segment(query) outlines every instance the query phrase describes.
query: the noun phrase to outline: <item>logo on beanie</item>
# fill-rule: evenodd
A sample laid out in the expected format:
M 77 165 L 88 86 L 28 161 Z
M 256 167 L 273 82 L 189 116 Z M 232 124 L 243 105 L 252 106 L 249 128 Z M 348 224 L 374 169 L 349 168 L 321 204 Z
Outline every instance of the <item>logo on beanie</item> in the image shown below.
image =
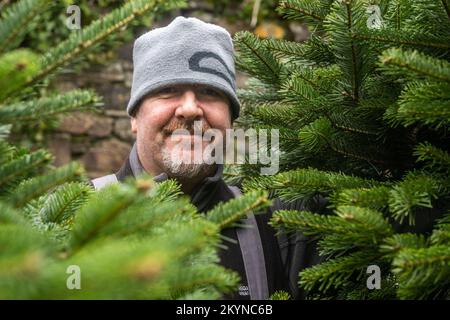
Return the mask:
M 198 51 L 192 55 L 189 59 L 189 69 L 193 71 L 211 74 L 215 75 L 227 81 L 230 86 L 235 90 L 235 87 L 231 79 L 234 79 L 234 75 L 232 71 L 228 68 L 225 62 L 221 57 L 216 54 L 212 52 L 206 51 Z M 222 65 L 227 74 L 220 71 L 215 68 L 200 66 L 200 62 L 207 59 L 212 59 L 216 61 Z

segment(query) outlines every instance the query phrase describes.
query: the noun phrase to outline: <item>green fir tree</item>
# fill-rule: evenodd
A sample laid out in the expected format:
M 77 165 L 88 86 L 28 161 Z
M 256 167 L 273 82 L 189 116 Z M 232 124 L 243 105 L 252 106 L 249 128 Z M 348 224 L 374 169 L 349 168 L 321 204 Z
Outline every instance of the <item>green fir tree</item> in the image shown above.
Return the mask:
M 325 262 L 299 272 L 299 285 L 314 299 L 450 299 L 450 146 L 449 137 L 450 109 L 450 2 L 446 0 L 287 0 L 279 2 L 278 12 L 288 19 L 308 24 L 311 35 L 307 41 L 300 43 L 284 40 L 260 39 L 249 32 L 239 32 L 234 39 L 238 52 L 237 63 L 239 68 L 251 76 L 248 88 L 239 92 L 244 108 L 240 126 L 262 129 L 278 129 L 280 133 L 280 173 L 273 176 L 260 176 L 254 165 L 241 165 L 239 176 L 246 191 L 262 189 L 270 191 L 271 196 L 280 197 L 286 201 L 312 201 L 318 197 L 326 198 L 326 213 L 287 210 L 274 213 L 271 224 L 283 231 L 300 232 L 318 242 L 318 250 Z M 380 289 L 367 287 L 371 274 L 368 267 L 374 265 L 381 271 Z

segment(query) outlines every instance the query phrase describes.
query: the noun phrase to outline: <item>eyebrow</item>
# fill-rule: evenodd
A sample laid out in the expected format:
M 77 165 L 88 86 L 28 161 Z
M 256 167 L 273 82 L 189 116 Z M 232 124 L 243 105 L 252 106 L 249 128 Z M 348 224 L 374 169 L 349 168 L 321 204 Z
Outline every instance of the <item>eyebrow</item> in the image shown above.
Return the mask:
M 195 83 L 193 84 L 177 84 L 167 85 L 160 88 L 159 88 L 143 97 L 143 99 L 157 95 L 159 92 L 163 90 L 171 87 L 185 89 L 190 88 L 194 89 L 205 88 L 213 90 L 219 94 L 230 106 L 231 102 L 231 101 L 226 93 L 219 89 L 215 87 L 205 84 L 199 84 Z

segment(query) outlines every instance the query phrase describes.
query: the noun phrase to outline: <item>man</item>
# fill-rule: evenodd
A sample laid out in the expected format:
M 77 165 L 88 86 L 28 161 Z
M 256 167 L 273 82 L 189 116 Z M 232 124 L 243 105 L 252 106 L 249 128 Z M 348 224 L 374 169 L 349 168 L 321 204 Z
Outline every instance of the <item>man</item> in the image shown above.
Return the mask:
M 166 27 L 155 29 L 136 39 L 133 52 L 134 73 L 130 99 L 127 110 L 131 118 L 132 131 L 136 136 L 136 142 L 127 160 L 117 173 L 93 180 L 94 187 L 100 188 L 104 185 L 146 172 L 154 176 L 157 182 L 173 177 L 179 181 L 185 194 L 190 196 L 192 203 L 202 212 L 212 209 L 218 203 L 227 201 L 240 194 L 237 189 L 226 185 L 222 178 L 223 165 L 207 161 L 178 161 L 182 159 L 193 160 L 195 151 L 190 145 L 198 142 L 203 148 L 212 142 L 202 140 L 201 134 L 210 129 L 218 130 L 225 137 L 225 131 L 232 127 L 232 121 L 238 117 L 240 106 L 236 93 L 233 46 L 230 34 L 221 27 L 203 22 L 195 18 L 178 17 Z M 222 234 L 236 242 L 226 243 L 227 249 L 222 249 L 219 253 L 222 265 L 239 273 L 242 281 L 238 291 L 226 298 L 237 299 L 266 299 L 277 290 L 286 290 L 297 296 L 297 281 L 299 267 L 305 267 L 303 256 L 311 254 L 306 248 L 306 238 L 289 239 L 285 236 L 277 238 L 274 231 L 268 224 L 272 211 L 282 207 L 278 199 L 267 213 L 248 217 L 245 222 L 254 228 L 230 228 L 223 230 Z M 183 143 L 187 143 L 188 148 L 178 148 Z M 181 129 L 185 134 L 174 135 Z

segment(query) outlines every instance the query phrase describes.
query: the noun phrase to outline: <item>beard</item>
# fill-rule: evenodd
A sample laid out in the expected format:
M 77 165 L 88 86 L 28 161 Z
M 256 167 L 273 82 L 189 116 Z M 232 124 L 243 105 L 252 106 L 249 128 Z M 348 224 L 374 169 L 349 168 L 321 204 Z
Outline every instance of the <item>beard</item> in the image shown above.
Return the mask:
M 193 153 L 190 142 L 185 148 L 181 148 L 182 155 L 175 153 L 164 145 L 160 150 L 161 157 L 163 168 L 170 178 L 171 177 L 181 179 L 189 179 L 201 177 L 205 177 L 211 175 L 216 167 L 216 164 L 209 161 L 212 157 L 212 155 L 203 155 L 203 148 L 202 146 L 198 159 L 201 161 L 192 161 Z M 166 132 L 167 138 L 177 129 L 184 129 L 190 131 L 191 133 L 195 130 L 203 135 L 205 131 L 211 128 L 203 122 L 199 126 L 198 123 L 186 123 L 175 121 L 177 122 L 172 122 L 165 128 L 164 132 Z
M 206 163 L 203 159 L 200 163 L 181 161 L 174 158 L 169 150 L 164 146 L 161 151 L 162 162 L 166 173 L 171 177 L 180 178 L 192 178 L 196 177 L 210 174 L 216 166 L 216 164 L 212 164 Z

